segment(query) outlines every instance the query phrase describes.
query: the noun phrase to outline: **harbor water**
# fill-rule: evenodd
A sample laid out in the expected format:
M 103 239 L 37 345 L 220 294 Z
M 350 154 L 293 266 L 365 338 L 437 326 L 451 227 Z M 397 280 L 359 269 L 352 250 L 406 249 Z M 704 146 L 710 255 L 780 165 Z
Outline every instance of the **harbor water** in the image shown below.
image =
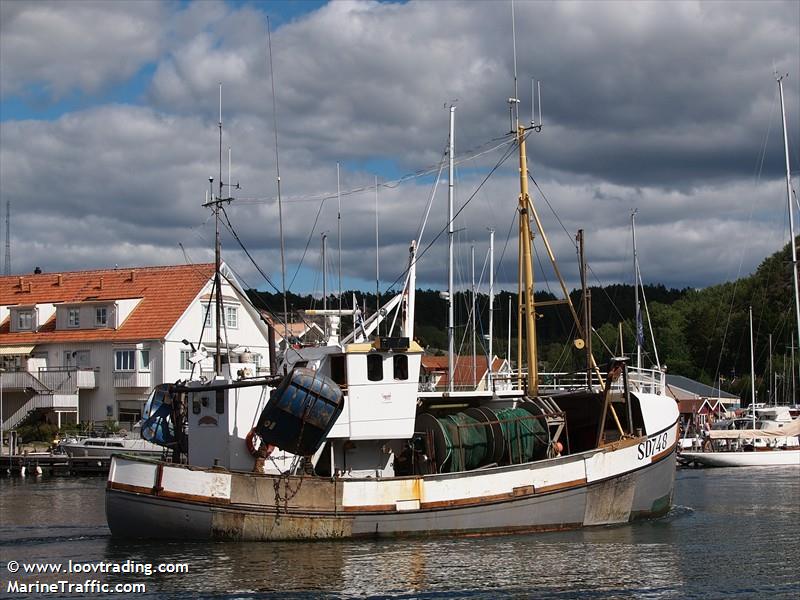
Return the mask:
M 49 594 L 8 590 L 9 582 L 59 581 L 143 582 L 147 590 L 129 597 L 142 598 L 480 598 L 747 598 L 800 598 L 800 472 L 796 467 L 680 470 L 676 479 L 675 508 L 665 517 L 629 525 L 530 535 L 373 540 L 306 543 L 231 543 L 135 542 L 112 539 L 104 521 L 104 478 L 34 477 L 0 479 L 0 598 L 99 597 L 103 594 L 82 592 Z M 34 575 L 8 572 L 9 560 L 21 564 L 46 563 L 113 563 L 188 564 L 187 573 Z

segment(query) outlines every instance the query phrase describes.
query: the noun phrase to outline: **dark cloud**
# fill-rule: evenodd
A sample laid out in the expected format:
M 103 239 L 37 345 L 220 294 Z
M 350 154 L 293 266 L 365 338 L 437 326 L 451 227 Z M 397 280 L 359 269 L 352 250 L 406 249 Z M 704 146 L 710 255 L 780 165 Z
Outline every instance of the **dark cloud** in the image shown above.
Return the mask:
M 639 251 L 646 280 L 677 286 L 706 286 L 750 271 L 787 238 L 783 157 L 774 69 L 791 74 L 786 83 L 787 111 L 796 166 L 800 126 L 800 18 L 796 2 L 592 2 L 516 3 L 520 113 L 530 115 L 530 77 L 543 80 L 544 129 L 529 139 L 531 170 L 546 197 L 533 187 L 534 199 L 571 286 L 578 282 L 573 235 L 583 226 L 594 273 L 604 282 L 630 281 L 630 210 L 639 207 Z M 183 262 L 210 259 L 214 225 L 202 205 L 211 175 L 218 181 L 218 84 L 223 81 L 225 137 L 223 178 L 227 181 L 227 147 L 232 146 L 233 180 L 243 184 L 228 212 L 239 236 L 275 282 L 281 280 L 274 140 L 265 15 L 254 8 L 218 3 L 11 3 L 2 3 L 2 99 L 17 98 L 32 86 L 44 86 L 55 98 L 70 92 L 89 94 L 121 82 L 147 64 L 156 65 L 142 105 L 109 105 L 68 113 L 55 120 L 4 120 L 0 125 L 0 200 L 13 202 L 13 267 L 24 272 L 39 264 L 49 271 L 100 266 Z M 288 280 L 305 254 L 296 288 L 322 287 L 313 274 L 320 264 L 320 232 L 328 231 L 331 257 L 337 249 L 336 161 L 342 162 L 342 190 L 365 189 L 342 197 L 343 265 L 347 281 L 370 283 L 375 269 L 373 175 L 364 164 L 406 173 L 437 165 L 446 142 L 449 103 L 457 101 L 456 153 L 500 143 L 510 127 L 506 99 L 514 93 L 510 8 L 502 2 L 423 2 L 400 4 L 340 1 L 296 19 L 272 31 Z M 518 192 L 515 157 L 508 160 L 481 190 L 475 189 L 502 155 L 502 148 L 459 163 L 457 205 L 475 196 L 457 221 L 459 280 L 469 281 L 469 245 L 476 244 L 476 262 L 483 265 L 490 226 L 496 231 L 498 280 L 508 288 L 515 277 L 516 227 L 507 238 Z M 434 175 L 379 189 L 381 269 L 384 286 L 399 277 L 406 265 L 408 244 L 420 225 Z M 421 285 L 445 285 L 446 241 L 442 236 L 417 265 Z M 250 284 L 267 286 L 224 228 L 225 256 Z M 439 186 L 422 247 L 446 227 L 446 175 Z M 555 207 L 562 221 L 555 220 L 545 199 Z M 547 267 L 537 280 L 551 278 Z

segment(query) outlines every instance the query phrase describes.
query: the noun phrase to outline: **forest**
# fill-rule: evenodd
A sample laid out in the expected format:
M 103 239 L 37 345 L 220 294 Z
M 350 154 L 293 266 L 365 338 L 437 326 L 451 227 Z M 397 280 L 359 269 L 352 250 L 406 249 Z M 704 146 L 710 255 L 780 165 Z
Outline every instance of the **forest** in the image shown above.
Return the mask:
M 692 378 L 741 396 L 744 405 L 750 402 L 750 353 L 749 308 L 752 307 L 757 401 L 767 401 L 771 386 L 779 399 L 788 399 L 794 384 L 791 375 L 793 371 L 796 322 L 793 292 L 791 249 L 788 243 L 782 250 L 765 259 L 753 274 L 734 281 L 699 289 L 669 289 L 659 284 L 646 284 L 640 294 L 643 328 L 643 366 L 665 365 L 668 372 Z M 635 355 L 635 293 L 632 285 L 615 284 L 603 287 L 590 287 L 594 356 L 601 366 L 612 356 Z M 540 370 L 552 372 L 583 371 L 586 360 L 585 353 L 575 347 L 576 329 L 568 305 L 537 307 L 537 335 Z M 447 303 L 438 290 L 420 289 L 416 293 L 415 338 L 430 354 L 442 354 L 447 347 Z M 517 329 L 517 296 L 515 292 L 503 291 L 495 295 L 493 329 L 493 355 L 508 356 L 510 306 L 512 364 L 515 364 Z M 456 292 L 455 297 L 455 345 L 457 353 L 472 354 L 471 295 L 467 292 Z M 478 354 L 487 354 L 488 348 L 489 297 L 478 293 L 476 300 L 476 345 Z M 322 298 L 287 293 L 287 306 L 293 320 L 302 320 L 302 309 L 322 307 Z M 248 290 L 255 306 L 281 316 L 283 303 L 281 294 Z M 350 289 L 343 294 L 343 306 L 350 307 L 354 294 L 368 316 L 375 311 L 376 294 Z M 581 315 L 582 292 L 574 289 L 570 295 L 577 314 Z M 555 296 L 547 292 L 535 292 L 535 302 L 555 300 Z M 327 303 L 331 307 L 338 306 L 338 299 L 331 295 Z M 381 294 L 380 300 L 383 305 L 392 296 Z M 350 326 L 349 319 L 343 319 L 345 331 Z

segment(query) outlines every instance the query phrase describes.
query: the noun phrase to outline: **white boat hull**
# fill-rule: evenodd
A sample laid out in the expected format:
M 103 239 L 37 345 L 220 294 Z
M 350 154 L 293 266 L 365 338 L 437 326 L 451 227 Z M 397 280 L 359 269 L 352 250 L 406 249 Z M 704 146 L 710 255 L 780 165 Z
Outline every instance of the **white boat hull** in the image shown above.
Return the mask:
M 715 467 L 737 467 L 760 466 L 800 466 L 800 450 L 764 450 L 766 451 L 714 452 L 683 452 L 680 456 L 682 461 L 688 463 L 696 463 L 704 466 Z
M 651 436 L 615 443 L 599 449 L 537 462 L 457 473 L 412 477 L 353 479 L 267 475 L 195 468 L 122 456 L 114 456 L 107 485 L 106 506 L 108 524 L 114 536 L 208 540 L 251 540 L 304 539 L 447 534 L 484 534 L 541 531 L 625 523 L 635 519 L 662 515 L 670 509 L 673 491 L 677 428 L 676 424 Z

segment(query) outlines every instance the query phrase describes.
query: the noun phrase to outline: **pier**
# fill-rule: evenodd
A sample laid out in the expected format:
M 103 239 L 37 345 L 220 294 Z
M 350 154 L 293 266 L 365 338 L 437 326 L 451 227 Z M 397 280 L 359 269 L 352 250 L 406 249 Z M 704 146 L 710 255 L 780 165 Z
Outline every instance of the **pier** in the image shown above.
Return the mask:
M 2 457 L 0 464 L 0 476 L 20 476 L 40 474 L 57 475 L 106 475 L 110 467 L 110 457 L 70 457 L 66 454 L 40 453 L 34 454 L 25 454 Z

